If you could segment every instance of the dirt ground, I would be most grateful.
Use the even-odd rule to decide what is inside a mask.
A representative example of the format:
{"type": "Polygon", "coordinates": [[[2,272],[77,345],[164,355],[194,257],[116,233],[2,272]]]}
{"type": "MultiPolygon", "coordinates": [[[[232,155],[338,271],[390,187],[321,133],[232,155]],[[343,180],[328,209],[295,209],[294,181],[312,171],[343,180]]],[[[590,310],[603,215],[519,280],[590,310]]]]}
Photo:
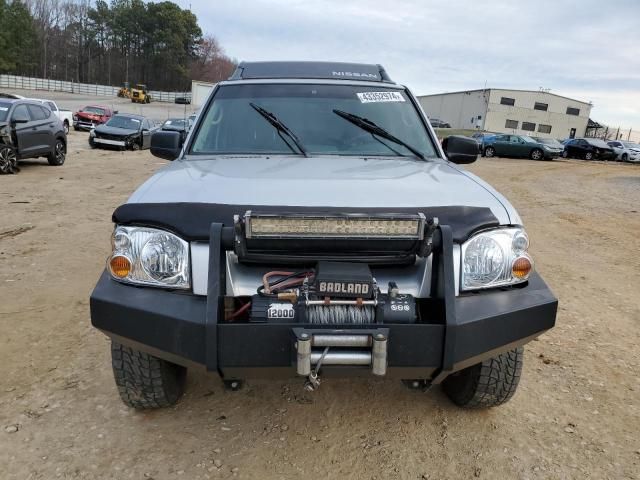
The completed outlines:
{"type": "Polygon", "coordinates": [[[112,378],[108,339],[90,326],[88,299],[110,249],[111,213],[143,180],[164,163],[145,152],[129,153],[91,151],[86,148],[86,133],[71,132],[69,157],[64,167],[49,167],[44,161],[24,161],[20,174],[0,177],[0,427],[0,478],[5,479],[196,479],[241,478],[468,479],[640,479],[640,239],[640,166],[572,161],[536,162],[526,160],[484,159],[469,167],[510,198],[526,222],[537,267],[561,301],[556,328],[527,345],[523,379],[516,395],[507,405],[488,411],[463,411],[452,405],[438,387],[426,394],[409,391],[398,382],[387,380],[327,380],[316,394],[303,393],[301,380],[282,382],[252,381],[240,392],[226,392],[217,378],[202,371],[190,371],[186,396],[172,409],[141,413],[126,408],[120,401],[112,378]]]}

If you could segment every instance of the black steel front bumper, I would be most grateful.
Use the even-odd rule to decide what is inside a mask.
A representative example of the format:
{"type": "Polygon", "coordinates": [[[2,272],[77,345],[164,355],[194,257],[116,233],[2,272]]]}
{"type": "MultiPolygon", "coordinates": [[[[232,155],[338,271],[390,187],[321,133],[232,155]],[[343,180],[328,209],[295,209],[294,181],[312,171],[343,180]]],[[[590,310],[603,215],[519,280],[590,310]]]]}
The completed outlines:
{"type": "MultiPolygon", "coordinates": [[[[296,375],[296,354],[294,328],[322,329],[329,333],[335,332],[337,327],[301,324],[243,323],[220,323],[224,280],[222,275],[224,258],[220,243],[220,228],[213,226],[210,253],[209,291],[207,297],[166,290],[125,285],[114,281],[104,272],[92,294],[90,303],[92,324],[117,341],[179,364],[199,363],[229,379],[256,377],[292,376],[296,375]]],[[[440,239],[440,251],[434,252],[433,266],[439,280],[434,289],[437,298],[433,306],[438,310],[429,323],[368,325],[368,328],[383,328],[388,338],[386,376],[407,379],[428,379],[433,383],[439,383],[449,374],[528,342],[555,325],[557,300],[539,275],[534,272],[525,286],[455,296],[451,232],[443,227],[440,239]]],[[[323,368],[324,375],[356,375],[370,373],[366,368],[336,366],[323,368]]],[[[344,325],[339,330],[357,333],[358,327],[344,325]]]]}

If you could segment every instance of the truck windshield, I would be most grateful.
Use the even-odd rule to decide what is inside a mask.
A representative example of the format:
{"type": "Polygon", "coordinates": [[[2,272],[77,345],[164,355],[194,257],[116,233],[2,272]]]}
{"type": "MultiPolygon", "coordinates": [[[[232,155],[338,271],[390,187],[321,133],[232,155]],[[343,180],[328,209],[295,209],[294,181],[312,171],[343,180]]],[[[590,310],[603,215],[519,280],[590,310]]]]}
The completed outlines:
{"type": "Polygon", "coordinates": [[[437,157],[436,150],[415,107],[404,91],[377,86],[324,85],[320,84],[247,84],[221,86],[207,110],[202,114],[203,118],[192,143],[190,154],[292,154],[292,150],[274,127],[259,114],[251,104],[258,106],[276,116],[294,134],[308,154],[371,156],[417,156],[409,148],[367,131],[335,113],[336,110],[350,113],[371,121],[414,149],[425,157],[437,157]]]}

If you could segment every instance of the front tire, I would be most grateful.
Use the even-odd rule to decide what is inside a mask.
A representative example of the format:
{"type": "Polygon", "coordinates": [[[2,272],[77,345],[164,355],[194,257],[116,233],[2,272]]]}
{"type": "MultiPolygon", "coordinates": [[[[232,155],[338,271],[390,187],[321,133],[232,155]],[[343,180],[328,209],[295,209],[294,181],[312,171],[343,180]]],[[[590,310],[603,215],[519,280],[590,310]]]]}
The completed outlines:
{"type": "Polygon", "coordinates": [[[68,135],[70,131],[70,127],[68,121],[65,120],[63,123],[63,128],[66,135],[68,135]]]}
{"type": "Polygon", "coordinates": [[[477,409],[494,407],[509,401],[515,393],[521,376],[523,361],[523,347],[519,347],[457,372],[447,377],[443,383],[443,389],[450,399],[460,407],[477,409]]]}
{"type": "Polygon", "coordinates": [[[121,399],[127,406],[137,409],[147,409],[167,407],[175,404],[183,393],[186,379],[186,368],[112,341],[111,349],[112,359],[112,366],[115,380],[121,399]]]}
{"type": "Polygon", "coordinates": [[[568,158],[569,156],[568,152],[565,149],[562,153],[562,157],[564,158],[568,158]]]}
{"type": "Polygon", "coordinates": [[[586,152],[584,157],[586,161],[587,160],[592,160],[593,158],[593,153],[591,152],[586,152]]]}
{"type": "Polygon", "coordinates": [[[533,149],[530,154],[530,158],[533,160],[540,160],[544,158],[544,154],[542,150],[538,149],[533,149]]]}
{"type": "Polygon", "coordinates": [[[66,157],[66,145],[62,139],[58,138],[55,142],[53,151],[48,155],[47,159],[49,164],[53,166],[60,166],[64,164],[66,157]]]}
{"type": "Polygon", "coordinates": [[[627,153],[623,153],[621,157],[621,161],[623,162],[627,162],[628,160],[628,155],[627,153]]]}
{"type": "Polygon", "coordinates": [[[495,156],[495,150],[494,148],[489,146],[490,147],[486,147],[484,152],[485,156],[485,157],[490,158],[495,156]]]}
{"type": "Polygon", "coordinates": [[[19,170],[17,166],[17,156],[15,151],[12,147],[5,145],[0,146],[0,174],[6,174],[17,173],[19,170]]]}

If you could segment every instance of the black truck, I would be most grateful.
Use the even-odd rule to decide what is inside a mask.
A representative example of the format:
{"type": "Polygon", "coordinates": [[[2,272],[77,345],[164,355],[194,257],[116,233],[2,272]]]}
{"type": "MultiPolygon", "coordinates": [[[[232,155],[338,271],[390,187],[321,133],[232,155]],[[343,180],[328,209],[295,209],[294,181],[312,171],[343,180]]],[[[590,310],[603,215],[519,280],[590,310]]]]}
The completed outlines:
{"type": "Polygon", "coordinates": [[[476,161],[479,146],[472,138],[450,136],[442,147],[415,97],[407,88],[393,82],[380,65],[303,62],[241,63],[230,79],[215,86],[185,141],[179,132],[157,131],[151,138],[151,154],[173,161],[155,174],[113,213],[112,252],[90,300],[92,324],[111,338],[112,365],[121,399],[132,408],[171,406],[183,392],[187,367],[201,364],[235,390],[248,378],[300,376],[302,386],[312,392],[331,377],[370,375],[397,378],[411,388],[426,389],[439,383],[456,405],[475,408],[497,406],[513,397],[522,369],[523,345],[554,326],[558,301],[533,267],[528,238],[517,212],[503,196],[459,165],[476,161]]]}

